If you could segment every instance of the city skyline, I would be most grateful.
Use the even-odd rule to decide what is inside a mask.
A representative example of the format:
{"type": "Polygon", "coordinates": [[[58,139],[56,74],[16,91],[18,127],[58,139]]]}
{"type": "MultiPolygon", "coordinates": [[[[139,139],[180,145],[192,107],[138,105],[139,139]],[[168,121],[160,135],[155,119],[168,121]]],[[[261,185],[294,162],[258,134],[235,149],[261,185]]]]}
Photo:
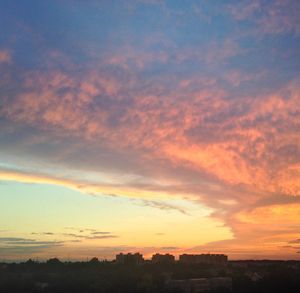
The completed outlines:
{"type": "Polygon", "coordinates": [[[112,259],[117,252],[139,251],[147,257],[157,252],[174,254],[224,253],[231,259],[300,259],[300,2],[296,0],[210,1],[144,0],[119,1],[44,0],[13,1],[1,0],[0,5],[0,171],[0,260],[48,259],[52,257],[76,260],[97,257],[112,259]]]}

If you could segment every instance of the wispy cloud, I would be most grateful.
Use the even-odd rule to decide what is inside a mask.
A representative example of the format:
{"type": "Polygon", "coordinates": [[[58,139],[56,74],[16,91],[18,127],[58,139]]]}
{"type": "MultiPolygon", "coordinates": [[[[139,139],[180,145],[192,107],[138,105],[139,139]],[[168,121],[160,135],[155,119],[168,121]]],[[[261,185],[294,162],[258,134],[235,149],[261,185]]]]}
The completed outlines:
{"type": "Polygon", "coordinates": [[[85,240],[90,240],[105,239],[109,239],[118,238],[119,236],[112,234],[109,232],[104,232],[104,236],[103,233],[103,232],[99,233],[91,233],[90,235],[86,235],[71,233],[63,233],[62,235],[66,237],[70,237],[77,238],[85,240]],[[100,234],[102,235],[97,235],[100,234]]]}
{"type": "Polygon", "coordinates": [[[88,239],[97,240],[100,239],[112,239],[120,237],[116,235],[102,235],[100,236],[89,236],[84,239],[88,239]]]}
{"type": "Polygon", "coordinates": [[[174,210],[186,215],[188,215],[188,212],[184,209],[175,205],[168,203],[164,202],[166,201],[144,200],[139,200],[137,203],[141,205],[146,206],[157,208],[163,210],[174,210]]]}
{"type": "Polygon", "coordinates": [[[33,232],[30,234],[35,235],[56,235],[52,232],[33,232]]]}
{"type": "Polygon", "coordinates": [[[28,256],[33,254],[38,253],[45,251],[50,251],[50,249],[55,248],[58,246],[60,246],[60,244],[43,244],[41,245],[35,245],[29,246],[31,245],[25,246],[14,246],[0,247],[0,254],[3,258],[4,255],[6,257],[11,255],[15,255],[19,256],[22,255],[26,258],[28,258],[28,256]]]}
{"type": "Polygon", "coordinates": [[[19,242],[24,242],[28,241],[30,242],[34,241],[33,239],[29,239],[16,237],[0,237],[0,242],[10,242],[12,241],[17,242],[21,241],[19,242]]]}
{"type": "Polygon", "coordinates": [[[173,246],[166,246],[164,247],[160,247],[160,249],[164,250],[168,250],[173,251],[181,248],[173,246]]]}
{"type": "Polygon", "coordinates": [[[63,246],[65,242],[63,241],[41,241],[33,239],[24,238],[16,237],[0,237],[0,255],[6,257],[12,255],[23,255],[27,256],[32,254],[37,253],[44,251],[48,251],[51,249],[63,246]]]}
{"type": "Polygon", "coordinates": [[[97,231],[93,232],[90,233],[94,235],[100,235],[98,234],[103,235],[111,234],[111,232],[97,231]]]}

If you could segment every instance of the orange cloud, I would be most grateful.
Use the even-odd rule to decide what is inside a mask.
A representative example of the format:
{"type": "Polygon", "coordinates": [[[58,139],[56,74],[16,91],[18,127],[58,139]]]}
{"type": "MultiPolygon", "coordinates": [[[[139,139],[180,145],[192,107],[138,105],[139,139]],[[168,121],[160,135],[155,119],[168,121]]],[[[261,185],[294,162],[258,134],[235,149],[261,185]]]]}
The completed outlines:
{"type": "Polygon", "coordinates": [[[223,100],[224,93],[216,91],[205,91],[198,93],[191,93],[188,99],[179,99],[180,93],[172,93],[168,96],[144,95],[137,93],[132,97],[125,97],[123,92],[131,88],[119,81],[109,82],[110,78],[93,74],[81,82],[78,90],[78,80],[61,73],[55,73],[48,76],[31,76],[26,82],[27,91],[20,94],[14,102],[2,110],[2,114],[13,120],[33,124],[43,128],[51,126],[68,131],[72,135],[89,138],[94,140],[101,139],[113,148],[116,143],[120,147],[131,147],[145,150],[155,156],[165,158],[171,161],[180,162],[190,168],[210,174],[229,184],[243,184],[258,187],[262,190],[273,192],[277,191],[295,195],[299,193],[299,161],[297,161],[299,144],[297,126],[299,119],[296,106],[299,102],[299,91],[295,84],[290,85],[283,89],[281,93],[265,96],[251,97],[240,102],[223,100]],[[277,154],[290,147],[294,148],[294,153],[286,153],[282,158],[277,154]],[[105,107],[95,105],[95,98],[98,94],[103,96],[99,99],[105,107]],[[244,108],[244,113],[237,116],[234,112],[244,108]],[[285,95],[289,90],[288,99],[285,95]],[[111,123],[118,124],[115,128],[111,123]]]}
{"type": "MultiPolygon", "coordinates": [[[[237,239],[234,245],[243,245],[237,240],[249,237],[242,231],[258,231],[250,235],[256,237],[260,234],[259,224],[266,216],[264,208],[258,209],[261,204],[273,206],[274,203],[265,204],[276,195],[283,199],[298,196],[300,192],[300,160],[299,117],[300,89],[296,80],[271,93],[239,98],[229,98],[230,92],[215,83],[213,79],[203,77],[180,80],[170,77],[165,80],[155,79],[153,83],[146,81],[144,85],[133,72],[128,71],[126,77],[117,77],[104,70],[98,69],[79,76],[57,71],[43,74],[36,72],[27,75],[22,91],[12,99],[6,99],[0,115],[15,123],[29,125],[41,131],[47,131],[56,138],[72,138],[85,152],[90,161],[96,161],[94,168],[104,168],[98,154],[108,152],[111,166],[116,164],[133,166],[128,172],[134,179],[137,174],[141,174],[150,181],[142,184],[136,179],[128,180],[119,185],[100,182],[79,182],[75,177],[68,180],[50,177],[37,176],[33,178],[27,175],[1,174],[1,179],[59,184],[93,193],[113,194],[147,199],[155,197],[161,198],[184,197],[204,203],[215,210],[214,216],[222,219],[225,224],[231,227],[237,239]],[[123,154],[121,163],[114,158],[119,153],[123,154]],[[89,146],[95,148],[90,152],[89,146]]],[[[283,209],[276,210],[272,208],[269,213],[280,222],[286,215],[283,209]]],[[[287,229],[283,242],[297,235],[287,229]]],[[[294,212],[289,224],[294,225],[298,212],[294,212]]],[[[270,229],[264,229],[266,234],[273,237],[275,232],[270,229]]],[[[74,159],[66,159],[67,165],[72,166],[74,159]]],[[[234,76],[232,82],[240,82],[240,77],[234,76]]],[[[229,49],[224,54],[229,58],[231,53],[229,49]]],[[[89,166],[85,163],[85,172],[89,172],[89,166]]],[[[67,157],[71,155],[73,150],[69,148],[67,157]]]]}

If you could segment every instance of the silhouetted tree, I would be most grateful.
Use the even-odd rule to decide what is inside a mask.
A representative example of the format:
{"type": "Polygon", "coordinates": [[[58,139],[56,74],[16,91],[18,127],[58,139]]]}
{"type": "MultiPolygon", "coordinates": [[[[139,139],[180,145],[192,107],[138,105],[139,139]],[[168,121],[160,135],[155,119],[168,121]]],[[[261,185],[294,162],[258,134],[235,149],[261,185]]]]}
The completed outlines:
{"type": "Polygon", "coordinates": [[[97,257],[93,257],[89,262],[91,264],[99,264],[99,261],[97,257]]]}
{"type": "Polygon", "coordinates": [[[59,265],[63,263],[57,258],[51,258],[49,259],[48,259],[46,263],[49,265],[59,265]]]}

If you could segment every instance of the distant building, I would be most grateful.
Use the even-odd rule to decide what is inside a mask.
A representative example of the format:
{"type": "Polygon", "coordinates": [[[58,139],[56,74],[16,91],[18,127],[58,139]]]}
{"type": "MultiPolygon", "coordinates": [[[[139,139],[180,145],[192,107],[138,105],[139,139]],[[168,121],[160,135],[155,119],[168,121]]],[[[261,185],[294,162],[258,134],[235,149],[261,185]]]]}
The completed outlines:
{"type": "Polygon", "coordinates": [[[228,260],[228,258],[226,255],[222,254],[194,254],[196,255],[190,254],[184,254],[179,256],[179,261],[183,263],[190,264],[197,264],[201,263],[208,264],[226,264],[228,260]]]}
{"type": "Polygon", "coordinates": [[[199,278],[195,279],[177,280],[169,280],[166,285],[168,288],[172,289],[176,288],[177,289],[181,289],[183,292],[188,293],[196,293],[222,288],[230,290],[232,290],[232,278],[226,277],[217,277],[215,278],[199,278]]]}
{"type": "Polygon", "coordinates": [[[159,253],[152,255],[152,263],[160,263],[158,264],[165,263],[174,263],[175,261],[175,257],[173,255],[169,254],[157,254],[159,253]]]}
{"type": "Polygon", "coordinates": [[[121,253],[117,255],[116,256],[116,262],[122,264],[140,264],[144,262],[144,259],[142,254],[138,253],[133,253],[135,254],[129,253],[125,254],[121,253]]]}

